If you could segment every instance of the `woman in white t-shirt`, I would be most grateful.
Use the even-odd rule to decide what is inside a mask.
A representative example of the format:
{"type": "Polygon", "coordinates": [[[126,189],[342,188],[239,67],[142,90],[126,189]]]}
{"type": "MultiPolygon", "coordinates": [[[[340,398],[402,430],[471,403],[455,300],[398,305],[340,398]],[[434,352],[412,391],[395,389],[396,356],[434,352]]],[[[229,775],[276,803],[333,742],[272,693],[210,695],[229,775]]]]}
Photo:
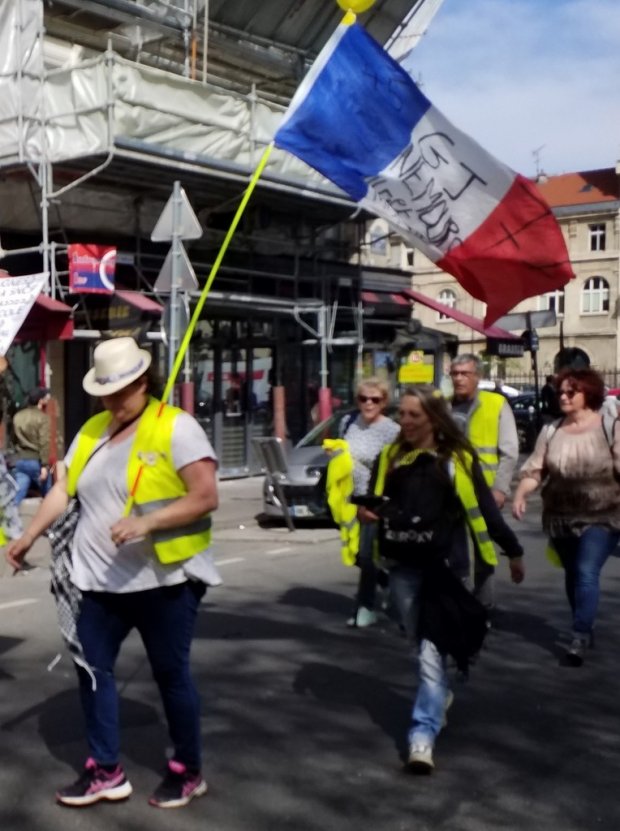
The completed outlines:
{"type": "Polygon", "coordinates": [[[156,807],[181,807],[207,790],[201,774],[201,751],[199,698],[190,674],[189,655],[198,606],[207,586],[221,582],[208,550],[210,537],[210,513],[217,508],[216,456],[200,425],[187,413],[159,403],[149,395],[151,355],[131,338],[123,337],[99,343],[94,352],[94,366],[83,379],[84,390],[101,400],[105,411],[87,421],[72,443],[66,457],[67,478],[58,481],[42,503],[25,534],[7,549],[7,560],[18,569],[31,545],[67,508],[69,495],[79,498],[80,513],[72,547],[71,582],[81,593],[77,632],[87,667],[76,665],[90,753],[78,781],[56,792],[56,801],[69,806],[86,806],[103,799],[115,801],[127,798],[133,790],[119,761],[118,697],[113,670],[122,643],[133,627],[139,631],[161,696],[174,750],[163,780],[148,801],[156,807]]]}
{"type": "MultiPolygon", "coordinates": [[[[389,392],[387,383],[376,377],[364,379],[358,386],[357,393],[358,413],[346,416],[340,422],[339,437],[346,439],[354,464],[353,476],[355,496],[366,495],[368,489],[372,468],[383,447],[395,441],[400,429],[398,424],[383,413],[389,403],[389,392]]],[[[349,626],[365,627],[374,624],[377,618],[374,609],[378,572],[374,560],[374,541],[376,534],[376,524],[366,523],[361,525],[359,550],[357,560],[360,571],[354,612],[347,622],[349,626]]]]}

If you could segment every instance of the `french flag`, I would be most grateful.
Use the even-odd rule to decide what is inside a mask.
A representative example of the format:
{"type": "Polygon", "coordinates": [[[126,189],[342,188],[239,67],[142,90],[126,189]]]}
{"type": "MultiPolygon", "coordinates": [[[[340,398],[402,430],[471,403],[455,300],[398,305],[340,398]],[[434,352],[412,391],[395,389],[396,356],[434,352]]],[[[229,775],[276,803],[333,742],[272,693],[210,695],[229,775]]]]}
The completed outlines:
{"type": "Polygon", "coordinates": [[[276,145],[297,156],[345,191],[362,208],[389,221],[393,228],[441,269],[453,275],[470,294],[488,304],[484,323],[488,326],[523,299],[561,288],[574,276],[562,233],[549,207],[533,183],[501,163],[453,125],[424,96],[408,74],[358,24],[344,20],[323,49],[297,91],[274,139],[276,145]]]}

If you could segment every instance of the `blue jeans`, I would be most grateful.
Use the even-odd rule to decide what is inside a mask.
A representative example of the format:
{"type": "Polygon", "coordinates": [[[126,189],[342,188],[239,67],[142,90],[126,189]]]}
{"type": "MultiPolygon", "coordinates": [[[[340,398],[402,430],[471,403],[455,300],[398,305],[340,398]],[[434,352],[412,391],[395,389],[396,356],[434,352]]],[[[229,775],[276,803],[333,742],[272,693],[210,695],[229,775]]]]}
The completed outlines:
{"type": "Polygon", "coordinates": [[[565,572],[565,582],[566,592],[573,615],[573,632],[577,635],[591,635],[598,608],[600,591],[599,580],[602,567],[620,540],[620,533],[598,526],[590,526],[579,536],[568,536],[551,540],[562,562],[565,572]]]}
{"type": "Polygon", "coordinates": [[[29,490],[32,486],[36,486],[39,490],[42,496],[46,495],[51,485],[51,476],[48,471],[48,478],[43,482],[40,481],[41,471],[41,463],[35,459],[17,459],[10,471],[14,478],[17,484],[17,491],[15,497],[15,503],[18,504],[25,498],[29,490]]]}
{"type": "Polygon", "coordinates": [[[360,527],[360,543],[357,558],[357,564],[360,570],[357,595],[357,608],[364,607],[370,610],[374,609],[376,593],[378,570],[374,560],[374,544],[377,534],[377,523],[362,523],[360,527]]]}
{"type": "MultiPolygon", "coordinates": [[[[413,705],[411,725],[408,734],[409,744],[433,744],[442,727],[446,701],[449,689],[445,657],[441,656],[433,643],[423,638],[419,645],[417,658],[419,678],[417,694],[413,705]]],[[[422,582],[422,572],[417,569],[398,566],[390,570],[389,583],[392,602],[411,640],[415,640],[419,614],[419,601],[422,582]]]]}
{"type": "Polygon", "coordinates": [[[120,751],[118,705],[118,696],[113,669],[122,643],[134,626],[138,631],[145,647],[154,678],[159,688],[174,750],[173,758],[191,769],[199,770],[201,762],[200,717],[199,697],[190,674],[189,661],[190,649],[199,602],[206,591],[204,584],[189,581],[179,585],[129,593],[84,592],[78,624],[78,636],[82,644],[87,662],[95,672],[96,686],[94,691],[88,673],[78,667],[81,702],[85,718],[90,755],[100,764],[113,765],[118,763],[120,751]]]}

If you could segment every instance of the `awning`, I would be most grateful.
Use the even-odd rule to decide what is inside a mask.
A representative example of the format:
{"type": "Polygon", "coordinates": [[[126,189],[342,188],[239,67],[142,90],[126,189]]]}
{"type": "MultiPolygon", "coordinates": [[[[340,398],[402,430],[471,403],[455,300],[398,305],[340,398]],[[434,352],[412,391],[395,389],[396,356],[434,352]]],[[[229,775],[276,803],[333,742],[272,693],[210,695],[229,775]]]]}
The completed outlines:
{"type": "Polygon", "coordinates": [[[419,292],[410,289],[402,292],[402,294],[421,304],[426,306],[465,325],[471,329],[484,335],[490,338],[498,338],[516,340],[521,340],[517,336],[508,331],[496,326],[485,326],[483,321],[473,316],[457,310],[446,305],[440,302],[427,297],[419,292]]]}
{"type": "Polygon", "coordinates": [[[361,298],[364,309],[364,315],[379,318],[403,318],[407,319],[411,317],[411,301],[400,292],[388,292],[364,290],[361,293],[361,298]]]}
{"type": "Polygon", "coordinates": [[[72,317],[72,308],[65,304],[44,294],[40,294],[36,299],[25,320],[15,337],[14,342],[60,340],[72,339],[74,327],[72,317]]]}
{"type": "Polygon", "coordinates": [[[116,297],[122,301],[132,306],[139,311],[157,315],[161,315],[163,311],[163,306],[159,303],[151,298],[137,291],[125,290],[117,290],[115,292],[116,297]]]}

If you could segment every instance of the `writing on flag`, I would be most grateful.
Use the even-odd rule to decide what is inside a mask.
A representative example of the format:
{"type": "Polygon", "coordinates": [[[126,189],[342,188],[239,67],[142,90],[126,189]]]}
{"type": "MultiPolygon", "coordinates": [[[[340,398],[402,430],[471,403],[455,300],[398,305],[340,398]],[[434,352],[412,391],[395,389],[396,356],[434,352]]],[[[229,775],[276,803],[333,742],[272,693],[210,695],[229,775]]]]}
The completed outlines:
{"type": "Polygon", "coordinates": [[[94,293],[109,294],[115,291],[115,273],[117,248],[99,245],[70,244],[68,248],[69,272],[69,283],[70,291],[76,293],[94,293]]]}
{"type": "Polygon", "coordinates": [[[295,95],[274,140],[278,146],[291,152],[330,179],[365,209],[388,220],[401,235],[445,271],[453,275],[471,295],[487,303],[486,324],[490,324],[525,298],[561,288],[573,275],[562,233],[551,211],[533,183],[500,162],[452,124],[428,100],[405,71],[358,24],[343,22],[323,49],[295,95]]]}

